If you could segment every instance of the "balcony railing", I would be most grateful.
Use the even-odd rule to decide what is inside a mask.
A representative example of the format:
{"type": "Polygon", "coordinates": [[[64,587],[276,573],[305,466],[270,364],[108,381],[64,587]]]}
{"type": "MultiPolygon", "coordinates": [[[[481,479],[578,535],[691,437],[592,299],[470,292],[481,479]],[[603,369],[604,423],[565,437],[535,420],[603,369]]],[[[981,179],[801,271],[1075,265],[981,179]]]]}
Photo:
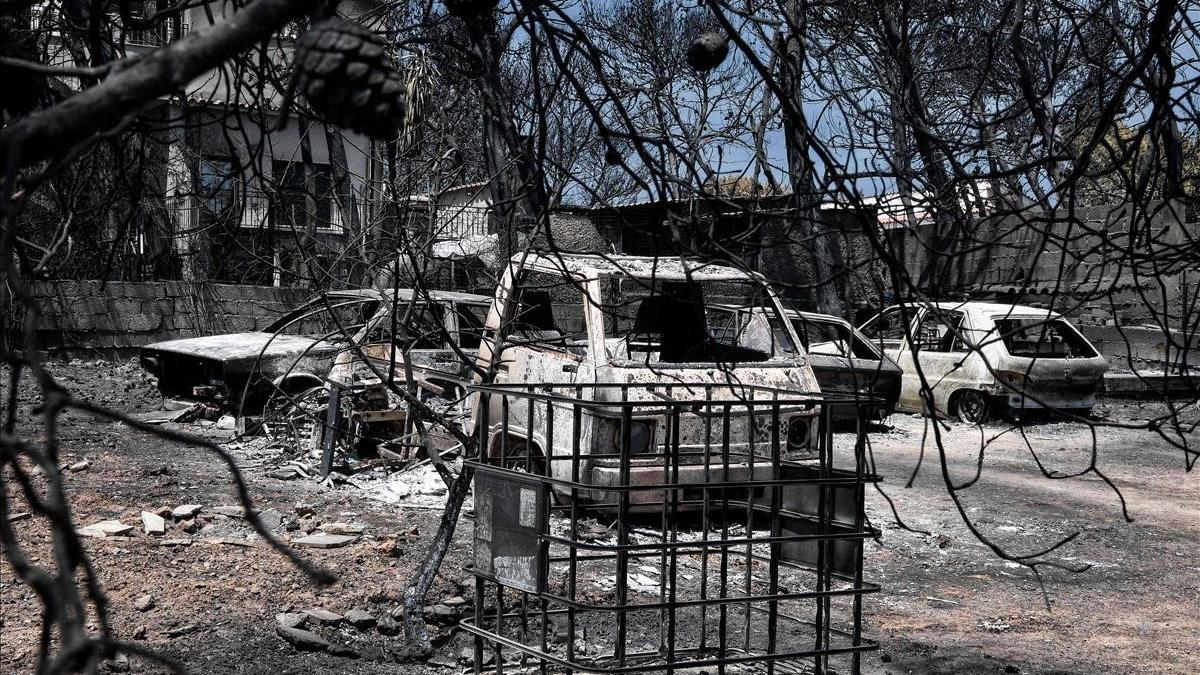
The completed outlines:
{"type": "MultiPolygon", "coordinates": [[[[215,213],[204,205],[205,200],[193,194],[181,194],[168,197],[167,208],[180,231],[190,231],[206,224],[203,219],[228,218],[230,223],[236,222],[240,228],[248,229],[288,231],[294,228],[304,232],[311,226],[317,234],[344,234],[347,225],[344,221],[343,210],[331,196],[319,199],[305,198],[305,205],[301,206],[298,199],[289,199],[265,192],[253,190],[240,190],[227,208],[215,213]]],[[[367,213],[366,204],[355,198],[352,202],[360,223],[366,221],[367,213]]]]}

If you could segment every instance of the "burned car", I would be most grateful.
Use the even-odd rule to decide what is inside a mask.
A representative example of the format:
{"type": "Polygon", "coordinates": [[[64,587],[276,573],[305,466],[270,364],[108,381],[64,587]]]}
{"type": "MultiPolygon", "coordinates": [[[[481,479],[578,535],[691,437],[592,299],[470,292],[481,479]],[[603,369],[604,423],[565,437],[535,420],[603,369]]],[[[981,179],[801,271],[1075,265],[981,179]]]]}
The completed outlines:
{"type": "MultiPolygon", "coordinates": [[[[577,384],[580,396],[612,403],[610,408],[594,407],[573,432],[547,437],[547,428],[572,429],[572,409],[568,404],[533,405],[521,398],[501,406],[493,398],[477,412],[494,446],[486,449],[489,457],[512,452],[551,461],[550,475],[568,481],[576,470],[582,483],[600,486],[620,485],[626,472],[633,484],[662,479],[664,445],[671,434],[659,415],[624,417],[621,401],[653,395],[665,405],[732,396],[753,388],[819,394],[818,382],[801,351],[780,349],[777,340],[800,344],[775,293],[761,276],[720,264],[683,259],[619,256],[535,254],[515,257],[497,289],[477,363],[478,371],[494,373],[493,383],[571,390],[577,384]],[[726,305],[762,306],[731,330],[726,305]],[[618,447],[627,442],[633,466],[623,466],[616,458],[618,447]],[[588,455],[582,466],[572,467],[565,457],[588,455]],[[772,331],[771,316],[783,332],[772,331]]],[[[705,482],[705,439],[724,438],[724,452],[741,453],[759,436],[775,433],[786,439],[787,459],[808,458],[819,412],[811,407],[784,411],[775,430],[767,429],[751,415],[733,421],[728,429],[720,428],[719,416],[699,411],[686,415],[672,442],[691,458],[677,469],[680,483],[705,482]]],[[[732,481],[752,477],[750,465],[734,462],[732,481]]],[[[651,500],[654,496],[643,492],[633,498],[651,500]]]]}
{"type": "MultiPolygon", "coordinates": [[[[800,342],[823,392],[839,394],[851,398],[860,398],[869,401],[867,409],[870,416],[876,419],[884,419],[895,410],[900,394],[903,371],[898,365],[849,322],[836,316],[787,310],[786,314],[799,337],[800,342]]],[[[835,409],[835,419],[848,420],[856,416],[854,408],[844,407],[835,409]]]]}
{"type": "Polygon", "coordinates": [[[894,411],[900,391],[902,371],[900,367],[848,322],[836,316],[785,309],[783,316],[791,325],[799,339],[799,350],[782,323],[767,307],[729,307],[715,306],[709,312],[729,312],[729,318],[713,331],[715,335],[735,335],[752,315],[763,315],[771,327],[777,347],[785,354],[806,357],[823,393],[862,402],[861,406],[837,406],[832,408],[834,420],[840,422],[856,421],[861,408],[871,419],[884,419],[894,411]]]}
{"type": "Polygon", "coordinates": [[[159,391],[168,396],[209,402],[240,415],[259,415],[272,400],[293,400],[303,393],[324,388],[337,362],[352,368],[340,378],[345,385],[350,376],[371,370],[358,357],[360,351],[385,378],[393,367],[398,378],[406,375],[405,362],[422,384],[442,390],[461,385],[470,361],[459,354],[473,355],[491,298],[470,294],[433,291],[419,294],[405,288],[398,291],[357,290],[329,291],[306,302],[260,331],[180,339],[147,345],[141,349],[141,365],[158,379],[159,391]]]}
{"type": "Polygon", "coordinates": [[[921,305],[896,306],[886,309],[862,326],[862,332],[877,344],[904,370],[898,410],[927,413],[922,398],[918,364],[933,393],[934,415],[949,415],[969,423],[983,423],[997,413],[1019,413],[1034,410],[1058,410],[1086,416],[1091,413],[1097,390],[1108,366],[1106,361],[1079,331],[1057,312],[1025,306],[977,302],[944,302],[921,305]]]}

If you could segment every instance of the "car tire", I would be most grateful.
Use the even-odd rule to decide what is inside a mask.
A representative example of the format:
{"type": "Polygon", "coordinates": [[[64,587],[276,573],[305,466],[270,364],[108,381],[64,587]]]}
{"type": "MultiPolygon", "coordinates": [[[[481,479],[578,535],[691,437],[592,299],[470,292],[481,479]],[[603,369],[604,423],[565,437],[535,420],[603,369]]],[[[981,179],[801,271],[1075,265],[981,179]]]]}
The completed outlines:
{"type": "Polygon", "coordinates": [[[968,424],[981,425],[989,421],[992,416],[991,406],[983,393],[977,390],[967,390],[956,392],[952,397],[950,403],[950,414],[957,420],[968,424]]]}

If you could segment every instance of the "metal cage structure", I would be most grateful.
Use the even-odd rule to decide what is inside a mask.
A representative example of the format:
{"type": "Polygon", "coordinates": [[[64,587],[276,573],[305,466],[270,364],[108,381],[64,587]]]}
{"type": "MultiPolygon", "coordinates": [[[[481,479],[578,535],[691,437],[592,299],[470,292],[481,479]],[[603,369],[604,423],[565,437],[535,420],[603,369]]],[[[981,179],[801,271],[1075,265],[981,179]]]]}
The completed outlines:
{"type": "Polygon", "coordinates": [[[863,596],[880,588],[863,580],[863,541],[873,535],[862,508],[865,485],[876,480],[865,463],[865,422],[859,422],[851,448],[844,433],[835,453],[831,413],[835,405],[865,406],[865,400],[843,400],[751,386],[662,384],[632,385],[479,385],[477,416],[480,453],[471,463],[475,471],[475,615],[461,625],[474,636],[474,670],[608,673],[689,672],[859,672],[862,653],[878,647],[862,633],[863,596]]]}

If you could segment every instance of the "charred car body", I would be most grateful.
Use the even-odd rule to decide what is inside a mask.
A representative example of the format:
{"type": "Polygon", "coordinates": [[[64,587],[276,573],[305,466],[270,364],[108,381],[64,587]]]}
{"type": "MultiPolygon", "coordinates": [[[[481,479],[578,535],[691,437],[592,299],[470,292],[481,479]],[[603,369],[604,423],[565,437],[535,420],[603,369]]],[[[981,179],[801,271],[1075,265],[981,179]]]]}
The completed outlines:
{"type": "Polygon", "coordinates": [[[864,334],[879,345],[904,371],[898,408],[908,412],[926,412],[917,368],[918,364],[933,393],[934,415],[950,415],[970,423],[982,423],[996,413],[1052,409],[1087,415],[1095,404],[1095,394],[1109,365],[1093,346],[1064,317],[1052,311],[1025,306],[976,302],[946,302],[917,306],[895,306],[884,310],[861,327],[864,334]]]}
{"type": "Polygon", "coordinates": [[[765,319],[771,327],[776,347],[783,355],[804,357],[814,373],[822,393],[851,401],[862,401],[860,406],[839,405],[831,408],[834,421],[845,422],[857,420],[860,410],[876,420],[886,418],[895,408],[900,392],[902,372],[898,365],[888,357],[848,322],[836,316],[784,309],[783,318],[790,323],[799,339],[799,349],[788,331],[783,329],[783,322],[766,307],[711,307],[710,312],[729,312],[729,318],[722,327],[713,328],[716,334],[734,335],[755,315],[765,319]]]}
{"type": "Polygon", "coordinates": [[[357,356],[360,351],[385,378],[392,367],[397,378],[405,377],[405,358],[416,379],[439,389],[463,384],[469,362],[450,346],[451,342],[473,356],[491,298],[469,294],[432,291],[418,294],[405,288],[398,291],[357,290],[331,291],[311,299],[261,331],[181,339],[147,345],[141,349],[141,365],[158,379],[158,388],[164,395],[212,402],[243,415],[259,415],[270,400],[283,394],[288,398],[326,385],[336,364],[348,365],[341,379],[371,371],[357,356]]]}
{"type": "MultiPolygon", "coordinates": [[[[577,471],[583,483],[611,487],[628,478],[632,485],[661,479],[667,431],[657,415],[640,416],[623,420],[621,402],[652,395],[665,403],[704,400],[703,396],[738,396],[740,391],[771,389],[818,394],[818,382],[799,350],[787,354],[775,344],[781,339],[798,344],[793,329],[783,318],[778,297],[760,276],[723,265],[689,260],[627,256],[533,255],[515,257],[498,288],[479,354],[477,370],[494,373],[494,383],[569,390],[578,384],[578,396],[614,403],[610,410],[594,406],[584,422],[573,427],[571,405],[532,406],[518,398],[501,406],[487,399],[477,413],[492,439],[488,454],[521,453],[551,461],[550,475],[566,481],[577,471]],[[730,327],[730,313],[714,309],[723,304],[751,305],[765,308],[730,327]],[[626,440],[634,458],[627,468],[615,460],[615,449],[626,440]],[[580,467],[553,459],[585,455],[580,467]],[[578,430],[547,439],[546,428],[578,430]],[[776,317],[779,328],[774,331],[768,317],[776,317]]],[[[674,467],[682,484],[705,481],[705,459],[697,449],[711,447],[706,438],[728,438],[726,451],[744,452],[757,436],[774,432],[786,437],[789,458],[809,458],[817,411],[811,408],[784,411],[777,430],[764,429],[747,415],[723,430],[714,415],[686,414],[673,442],[686,453],[692,449],[685,466],[674,467]]],[[[732,480],[752,477],[749,465],[734,465],[732,480]]],[[[653,500],[653,495],[642,492],[636,498],[653,500]]]]}

